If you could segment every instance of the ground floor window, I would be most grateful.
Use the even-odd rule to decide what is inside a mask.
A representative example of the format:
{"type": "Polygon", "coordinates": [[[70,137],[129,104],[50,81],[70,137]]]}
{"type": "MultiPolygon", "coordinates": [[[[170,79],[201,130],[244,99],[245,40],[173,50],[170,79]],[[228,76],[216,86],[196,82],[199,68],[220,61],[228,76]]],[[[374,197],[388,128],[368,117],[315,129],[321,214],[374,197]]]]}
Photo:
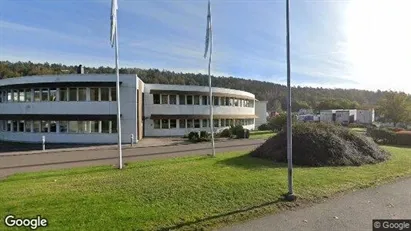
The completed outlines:
{"type": "Polygon", "coordinates": [[[168,129],[169,127],[169,120],[167,119],[162,119],[161,122],[161,128],[164,129],[168,129]]]}
{"type": "Polygon", "coordinates": [[[186,120],[184,119],[179,119],[179,128],[186,128],[186,120]]]}
{"type": "Polygon", "coordinates": [[[199,119],[195,119],[194,122],[194,127],[196,128],[200,128],[200,120],[199,119]]]}
{"type": "Polygon", "coordinates": [[[173,129],[177,127],[177,124],[175,119],[170,119],[170,129],[173,129]]]}
{"type": "Polygon", "coordinates": [[[193,128],[194,127],[193,120],[192,119],[188,119],[187,122],[187,128],[193,128]]]}
{"type": "Polygon", "coordinates": [[[217,119],[213,119],[213,126],[215,127],[219,127],[219,120],[217,119]]]}
{"type": "Polygon", "coordinates": [[[203,119],[202,121],[202,125],[203,129],[204,127],[208,127],[208,120],[207,119],[203,119]]]}
{"type": "Polygon", "coordinates": [[[161,125],[161,121],[159,120],[154,120],[154,129],[160,129],[161,125]]]}

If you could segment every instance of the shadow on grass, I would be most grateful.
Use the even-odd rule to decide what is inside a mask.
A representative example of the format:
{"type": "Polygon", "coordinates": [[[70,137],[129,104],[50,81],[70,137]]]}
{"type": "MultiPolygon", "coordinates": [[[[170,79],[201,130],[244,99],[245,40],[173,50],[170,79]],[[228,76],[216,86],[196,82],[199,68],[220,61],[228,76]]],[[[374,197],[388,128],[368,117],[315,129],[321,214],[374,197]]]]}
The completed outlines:
{"type": "Polygon", "coordinates": [[[246,169],[271,168],[286,168],[288,164],[284,163],[280,163],[264,159],[253,157],[249,155],[251,154],[245,154],[247,155],[243,155],[219,161],[215,164],[220,165],[224,165],[238,167],[246,169]]]}
{"type": "Polygon", "coordinates": [[[170,230],[174,230],[182,228],[188,228],[193,225],[201,224],[208,221],[216,220],[230,216],[235,215],[237,215],[248,212],[268,206],[283,202],[287,202],[284,198],[280,198],[274,201],[264,203],[259,205],[253,206],[247,208],[236,210],[229,212],[216,215],[208,217],[194,221],[189,222],[185,222],[172,226],[156,229],[162,231],[170,230]]]}

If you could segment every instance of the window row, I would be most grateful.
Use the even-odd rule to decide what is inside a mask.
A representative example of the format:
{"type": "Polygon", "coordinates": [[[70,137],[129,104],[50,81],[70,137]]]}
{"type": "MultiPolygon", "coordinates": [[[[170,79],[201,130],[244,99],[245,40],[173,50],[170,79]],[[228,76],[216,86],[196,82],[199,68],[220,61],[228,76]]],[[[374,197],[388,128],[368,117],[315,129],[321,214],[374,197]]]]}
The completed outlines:
{"type": "Polygon", "coordinates": [[[48,88],[24,89],[4,90],[0,91],[0,103],[5,102],[29,102],[52,101],[116,101],[117,97],[116,92],[116,88],[95,88],[78,87],[74,88],[48,88]]]}
{"type": "MultiPolygon", "coordinates": [[[[153,94],[153,104],[164,104],[177,105],[175,104],[184,105],[209,105],[209,96],[189,95],[173,95],[153,94]]],[[[224,106],[247,107],[254,107],[254,101],[252,100],[240,99],[228,97],[219,97],[213,96],[213,105],[218,106],[224,106]]]]}
{"type": "Polygon", "coordinates": [[[107,121],[108,120],[102,121],[44,121],[18,120],[20,121],[12,120],[4,120],[0,122],[0,130],[5,131],[11,132],[42,133],[117,133],[117,120],[107,121]]]}
{"type": "MultiPolygon", "coordinates": [[[[154,120],[154,129],[162,129],[193,128],[206,128],[210,127],[209,119],[161,119],[157,120],[154,120]]],[[[254,119],[213,119],[213,126],[217,128],[222,127],[228,127],[232,125],[250,125],[254,124],[254,119]]]]}

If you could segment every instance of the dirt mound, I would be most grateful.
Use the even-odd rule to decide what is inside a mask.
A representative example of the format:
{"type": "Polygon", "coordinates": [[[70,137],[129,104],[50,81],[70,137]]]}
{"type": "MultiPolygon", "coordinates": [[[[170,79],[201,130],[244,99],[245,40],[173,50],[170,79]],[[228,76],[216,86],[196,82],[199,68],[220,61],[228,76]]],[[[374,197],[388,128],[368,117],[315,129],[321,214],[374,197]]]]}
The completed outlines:
{"type": "MultiPolygon", "coordinates": [[[[293,163],[297,165],[306,166],[348,166],[352,165],[357,166],[365,164],[375,164],[389,159],[390,154],[381,148],[372,140],[360,134],[358,134],[343,127],[331,124],[319,123],[298,123],[293,126],[293,163]]],[[[286,132],[281,132],[276,136],[272,137],[254,151],[249,154],[254,157],[264,158],[280,162],[287,162],[287,147],[286,132]]]]}

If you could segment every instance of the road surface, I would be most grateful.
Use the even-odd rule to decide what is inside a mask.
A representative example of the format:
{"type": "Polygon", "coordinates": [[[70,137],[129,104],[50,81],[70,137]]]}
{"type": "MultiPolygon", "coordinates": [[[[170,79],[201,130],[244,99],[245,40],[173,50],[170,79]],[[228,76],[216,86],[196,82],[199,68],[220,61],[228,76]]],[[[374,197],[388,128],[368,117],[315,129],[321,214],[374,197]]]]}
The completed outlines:
{"type": "MultiPolygon", "coordinates": [[[[114,149],[99,149],[97,150],[88,150],[64,152],[57,151],[53,152],[41,153],[22,155],[0,155],[0,178],[19,172],[28,172],[85,166],[106,165],[118,165],[118,151],[114,149]]],[[[162,158],[193,155],[205,155],[211,153],[211,147],[210,143],[193,144],[170,146],[152,147],[123,149],[123,155],[124,162],[162,158]]],[[[216,142],[216,152],[220,153],[223,152],[246,150],[251,150],[262,144],[266,140],[231,140],[233,141],[216,142]]]]}
{"type": "Polygon", "coordinates": [[[270,231],[274,230],[281,231],[295,230],[304,231],[308,231],[327,230],[331,231],[360,230],[372,230],[372,219],[411,219],[411,177],[394,183],[350,193],[307,208],[299,209],[292,211],[287,211],[274,215],[270,215],[257,219],[223,228],[221,231],[245,231],[254,230],[263,231],[265,230],[270,231]]]}

